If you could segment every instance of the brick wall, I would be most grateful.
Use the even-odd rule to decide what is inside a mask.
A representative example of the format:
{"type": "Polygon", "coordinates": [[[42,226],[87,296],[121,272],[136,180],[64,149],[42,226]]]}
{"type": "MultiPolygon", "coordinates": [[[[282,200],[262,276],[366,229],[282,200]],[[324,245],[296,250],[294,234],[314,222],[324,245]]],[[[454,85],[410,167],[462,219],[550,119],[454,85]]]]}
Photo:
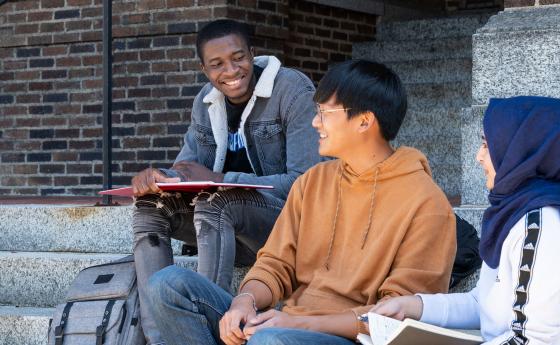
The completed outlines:
{"type": "MultiPolygon", "coordinates": [[[[206,21],[225,17],[245,21],[253,26],[257,54],[275,54],[292,66],[300,67],[317,81],[331,60],[336,61],[350,56],[350,42],[357,39],[373,39],[374,19],[344,10],[334,13],[328,7],[316,5],[302,6],[303,1],[273,0],[115,0],[113,8],[114,61],[113,122],[113,180],[115,185],[128,185],[132,175],[146,167],[168,166],[180,149],[182,137],[188,126],[192,101],[205,81],[203,74],[199,72],[194,46],[196,32],[206,21]],[[309,36],[321,36],[317,46],[302,47],[309,36]]],[[[101,188],[102,177],[101,145],[102,93],[101,45],[102,15],[101,0],[10,0],[0,6],[0,195],[92,195],[101,188]]]]}
{"type": "Polygon", "coordinates": [[[289,20],[290,36],[286,44],[286,63],[307,73],[315,82],[319,81],[326,71],[329,63],[343,61],[351,58],[352,48],[352,43],[374,40],[377,16],[318,4],[301,1],[290,1],[289,12],[289,20]]]}

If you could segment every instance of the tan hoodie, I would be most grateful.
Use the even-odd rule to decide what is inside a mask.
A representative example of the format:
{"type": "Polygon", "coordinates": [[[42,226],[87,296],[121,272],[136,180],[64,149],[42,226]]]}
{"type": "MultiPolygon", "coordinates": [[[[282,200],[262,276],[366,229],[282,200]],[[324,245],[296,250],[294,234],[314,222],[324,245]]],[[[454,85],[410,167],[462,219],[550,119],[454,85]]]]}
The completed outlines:
{"type": "Polygon", "coordinates": [[[269,287],[273,296],[271,307],[284,300],[283,312],[301,315],[320,315],[338,313],[349,310],[359,314],[368,311],[373,304],[386,296],[447,292],[456,246],[455,216],[444,194],[433,181],[425,155],[414,149],[403,146],[382,163],[359,175],[339,159],[318,164],[297,179],[267,242],[258,254],[257,261],[240,286],[251,280],[259,280],[269,287]]]}

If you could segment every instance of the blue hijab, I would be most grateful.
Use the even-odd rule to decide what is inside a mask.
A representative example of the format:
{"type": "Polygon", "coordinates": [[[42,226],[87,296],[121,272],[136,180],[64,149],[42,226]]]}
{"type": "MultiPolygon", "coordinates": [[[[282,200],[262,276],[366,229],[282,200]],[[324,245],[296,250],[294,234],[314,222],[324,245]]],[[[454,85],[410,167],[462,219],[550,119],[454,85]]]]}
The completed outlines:
{"type": "Polygon", "coordinates": [[[490,206],[483,215],[480,245],[480,255],[489,267],[496,268],[499,264],[502,245],[510,230],[528,211],[546,206],[560,206],[560,99],[524,96],[505,99],[491,99],[483,121],[484,132],[487,142],[490,155],[496,174],[493,188],[488,195],[490,206]]]}

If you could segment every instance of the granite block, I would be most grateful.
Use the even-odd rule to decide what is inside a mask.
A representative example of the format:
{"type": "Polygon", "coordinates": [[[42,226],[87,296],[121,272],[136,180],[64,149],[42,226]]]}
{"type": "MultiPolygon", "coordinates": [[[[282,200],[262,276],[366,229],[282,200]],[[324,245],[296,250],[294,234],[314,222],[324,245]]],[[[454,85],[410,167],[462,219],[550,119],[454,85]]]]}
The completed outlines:
{"type": "Polygon", "coordinates": [[[443,59],[441,60],[416,61],[404,62],[392,62],[387,64],[394,72],[398,74],[401,79],[405,84],[426,83],[436,83],[465,82],[471,80],[472,61],[465,59],[443,59]]]}
{"type": "MultiPolygon", "coordinates": [[[[52,307],[64,300],[68,288],[79,271],[87,267],[116,260],[124,256],[120,254],[94,254],[72,253],[26,252],[0,252],[0,272],[2,272],[2,283],[0,287],[0,305],[28,306],[37,307],[52,307]]],[[[197,262],[197,257],[175,256],[175,263],[180,266],[196,270],[197,262]]],[[[243,267],[234,269],[234,277],[232,283],[232,291],[236,290],[239,284],[247,272],[248,268],[243,267]]]]}
{"type": "Polygon", "coordinates": [[[477,31],[473,38],[473,104],[486,104],[491,97],[509,97],[521,95],[534,95],[560,97],[560,68],[560,20],[560,6],[519,9],[511,9],[501,12],[490,20],[486,26],[477,31]]]}
{"type": "Polygon", "coordinates": [[[52,316],[55,310],[48,308],[25,308],[9,306],[0,306],[0,345],[47,345],[47,333],[49,324],[49,320],[52,316]]]}
{"type": "Polygon", "coordinates": [[[468,35],[463,37],[453,38],[447,38],[435,40],[392,41],[387,41],[356,43],[352,45],[352,54],[353,58],[360,58],[371,59],[376,61],[387,62],[442,59],[471,59],[472,55],[472,32],[468,35]]]}
{"type": "Polygon", "coordinates": [[[476,156],[482,141],[481,137],[483,133],[482,126],[482,120],[486,106],[474,106],[463,110],[462,115],[462,162],[463,170],[461,194],[462,196],[462,201],[464,205],[487,205],[487,196],[486,179],[483,171],[476,159],[476,156]]]}
{"type": "Polygon", "coordinates": [[[475,15],[434,19],[415,20],[403,22],[396,21],[394,22],[381,22],[377,29],[377,37],[379,41],[402,40],[437,39],[463,37],[472,35],[476,30],[484,25],[490,16],[489,14],[479,14],[475,15]]]}
{"type": "MultiPolygon", "coordinates": [[[[99,207],[54,206],[42,205],[31,206],[21,205],[2,205],[0,209],[0,250],[21,251],[56,251],[106,253],[131,253],[133,244],[132,225],[131,221],[133,206],[99,207]]],[[[180,254],[181,242],[173,240],[172,245],[175,254],[180,254]]]]}

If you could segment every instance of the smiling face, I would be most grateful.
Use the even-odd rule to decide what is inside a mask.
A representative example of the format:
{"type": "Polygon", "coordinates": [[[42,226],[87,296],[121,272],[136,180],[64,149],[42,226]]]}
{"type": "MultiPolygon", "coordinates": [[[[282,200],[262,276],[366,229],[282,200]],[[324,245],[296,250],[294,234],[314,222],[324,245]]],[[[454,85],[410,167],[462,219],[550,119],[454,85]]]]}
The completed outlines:
{"type": "Polygon", "coordinates": [[[487,144],[487,142],[483,137],[481,146],[478,151],[476,158],[479,163],[483,169],[486,177],[486,186],[489,190],[493,190],[494,184],[496,173],[492,162],[490,156],[489,150],[487,144]]]}
{"type": "Polygon", "coordinates": [[[237,104],[247,101],[251,96],[254,87],[253,78],[253,52],[247,45],[243,38],[235,34],[229,35],[207,41],[202,47],[202,69],[212,85],[224,94],[232,103],[237,104]]]}
{"type": "Polygon", "coordinates": [[[347,111],[342,104],[338,104],[333,96],[326,102],[318,105],[317,113],[313,119],[312,124],[319,134],[319,154],[323,156],[329,156],[344,159],[350,156],[358,143],[360,122],[363,120],[358,116],[348,119],[347,111]]]}

